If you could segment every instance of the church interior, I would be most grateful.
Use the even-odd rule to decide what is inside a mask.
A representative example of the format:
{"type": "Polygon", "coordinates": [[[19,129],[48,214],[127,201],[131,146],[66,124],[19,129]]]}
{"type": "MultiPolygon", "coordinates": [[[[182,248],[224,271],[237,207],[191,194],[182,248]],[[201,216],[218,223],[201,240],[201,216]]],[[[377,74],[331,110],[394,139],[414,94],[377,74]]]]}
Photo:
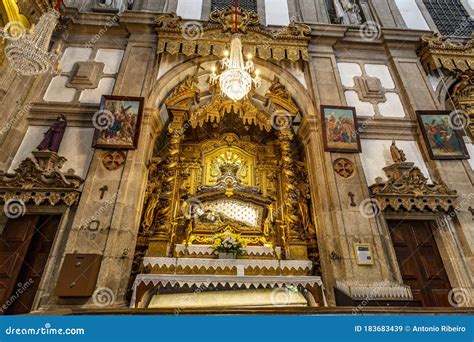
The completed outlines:
{"type": "Polygon", "coordinates": [[[399,313],[474,313],[474,28],[472,0],[450,0],[453,18],[447,21],[440,14],[444,9],[428,1],[372,0],[54,0],[0,0],[0,101],[1,105],[0,156],[0,314],[5,315],[50,313],[61,314],[315,313],[328,314],[399,313]]]}

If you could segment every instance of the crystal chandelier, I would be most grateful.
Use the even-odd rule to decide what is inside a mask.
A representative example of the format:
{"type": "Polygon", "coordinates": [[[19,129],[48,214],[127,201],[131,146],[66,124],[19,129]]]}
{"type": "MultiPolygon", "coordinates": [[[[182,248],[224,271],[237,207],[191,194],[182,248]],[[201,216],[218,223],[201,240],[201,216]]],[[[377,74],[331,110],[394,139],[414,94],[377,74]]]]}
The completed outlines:
{"type": "Polygon", "coordinates": [[[230,53],[226,51],[221,63],[223,71],[219,74],[216,73],[216,67],[212,67],[212,73],[210,79],[210,84],[216,84],[219,80],[220,89],[224,95],[235,101],[241,100],[243,98],[249,93],[253,86],[257,89],[260,85],[259,71],[255,70],[251,55],[249,54],[246,62],[244,62],[242,51],[242,44],[239,36],[236,34],[232,37],[230,53]]]}
{"type": "Polygon", "coordinates": [[[259,70],[255,70],[251,54],[249,54],[246,63],[244,60],[242,50],[242,43],[238,34],[237,35],[238,25],[238,1],[235,0],[234,34],[232,37],[230,51],[225,51],[224,56],[221,62],[221,67],[218,74],[216,71],[216,67],[214,65],[210,78],[210,84],[214,86],[218,82],[222,93],[229,98],[235,101],[243,99],[251,91],[252,87],[258,88],[260,86],[261,80],[259,76],[259,70]]]}
{"type": "Polygon", "coordinates": [[[8,40],[5,50],[5,54],[13,69],[20,74],[28,76],[42,74],[48,71],[57,60],[59,51],[53,52],[48,52],[51,39],[54,30],[59,20],[59,14],[58,10],[61,1],[58,1],[56,7],[43,14],[36,26],[18,36],[12,37],[4,34],[4,38],[8,40]]]}

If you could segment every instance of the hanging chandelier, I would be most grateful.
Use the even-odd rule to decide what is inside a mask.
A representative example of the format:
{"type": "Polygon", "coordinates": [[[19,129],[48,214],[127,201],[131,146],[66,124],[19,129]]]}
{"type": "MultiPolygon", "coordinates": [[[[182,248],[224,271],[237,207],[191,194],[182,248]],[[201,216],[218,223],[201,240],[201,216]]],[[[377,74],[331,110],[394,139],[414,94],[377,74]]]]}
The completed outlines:
{"type": "Polygon", "coordinates": [[[221,62],[221,67],[218,74],[217,69],[214,65],[210,78],[210,84],[213,85],[219,83],[222,94],[235,101],[243,99],[251,91],[252,87],[257,88],[260,86],[261,80],[259,74],[259,70],[255,70],[255,69],[251,54],[247,55],[247,60],[245,63],[244,60],[242,50],[242,44],[240,37],[237,33],[238,7],[238,1],[236,0],[235,4],[234,33],[231,41],[230,52],[225,50],[224,57],[221,62]]]}
{"type": "Polygon", "coordinates": [[[53,32],[59,20],[59,14],[58,10],[62,0],[58,0],[57,5],[41,16],[36,26],[18,36],[12,37],[4,34],[4,38],[8,40],[5,50],[5,54],[13,69],[19,74],[29,76],[42,74],[48,71],[56,62],[60,51],[53,52],[49,52],[49,48],[53,32]]]}

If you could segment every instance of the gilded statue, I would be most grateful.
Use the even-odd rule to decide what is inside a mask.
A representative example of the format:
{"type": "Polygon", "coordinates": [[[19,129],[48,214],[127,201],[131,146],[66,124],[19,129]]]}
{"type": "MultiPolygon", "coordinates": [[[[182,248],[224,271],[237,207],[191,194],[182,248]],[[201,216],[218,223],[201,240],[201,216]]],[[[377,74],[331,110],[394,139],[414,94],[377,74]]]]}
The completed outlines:
{"type": "Polygon", "coordinates": [[[399,149],[396,145],[396,144],[395,140],[392,140],[392,143],[390,147],[390,151],[392,159],[394,162],[395,163],[405,162],[406,160],[405,154],[403,150],[399,149]]]}
{"type": "Polygon", "coordinates": [[[159,170],[160,158],[156,161],[152,162],[149,168],[149,180],[145,194],[144,206],[145,208],[142,223],[143,230],[147,232],[153,223],[155,210],[158,205],[162,189],[161,184],[161,176],[162,172],[159,170]]]}

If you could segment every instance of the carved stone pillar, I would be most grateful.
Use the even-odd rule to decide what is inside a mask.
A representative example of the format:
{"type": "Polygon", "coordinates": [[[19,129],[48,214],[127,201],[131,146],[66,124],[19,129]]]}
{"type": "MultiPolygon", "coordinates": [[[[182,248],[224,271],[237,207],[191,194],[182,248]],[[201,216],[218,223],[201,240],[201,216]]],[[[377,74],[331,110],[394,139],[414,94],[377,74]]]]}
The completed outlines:
{"type": "Polygon", "coordinates": [[[468,130],[472,139],[474,139],[474,70],[467,70],[461,73],[461,78],[458,84],[455,85],[453,90],[454,100],[454,105],[457,110],[465,113],[467,117],[458,119],[469,121],[469,125],[468,130]]]}
{"type": "Polygon", "coordinates": [[[298,191],[296,187],[296,182],[295,167],[293,159],[291,155],[291,143],[293,139],[293,133],[288,129],[278,131],[278,135],[282,156],[282,179],[284,210],[284,227],[283,231],[284,245],[286,249],[287,258],[292,259],[308,259],[307,246],[302,236],[298,204],[298,191]]]}

